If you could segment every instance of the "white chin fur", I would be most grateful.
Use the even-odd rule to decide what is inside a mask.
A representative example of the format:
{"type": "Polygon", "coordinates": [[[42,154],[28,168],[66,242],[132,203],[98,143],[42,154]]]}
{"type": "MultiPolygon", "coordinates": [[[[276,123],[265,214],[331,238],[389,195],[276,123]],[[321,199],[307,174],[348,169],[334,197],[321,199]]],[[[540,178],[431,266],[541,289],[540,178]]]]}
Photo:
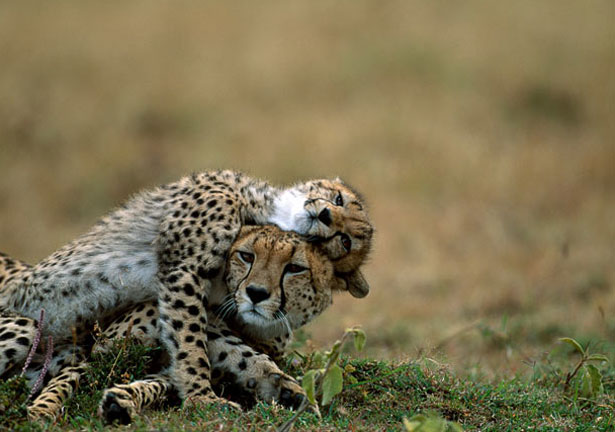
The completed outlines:
{"type": "Polygon", "coordinates": [[[268,221],[276,225],[281,229],[287,231],[294,231],[300,234],[307,234],[313,223],[313,219],[304,207],[306,199],[305,194],[294,189],[287,189],[278,196],[274,203],[274,210],[268,221]]]}
{"type": "Polygon", "coordinates": [[[238,317],[242,324],[242,332],[247,334],[248,336],[259,339],[265,339],[277,337],[282,335],[285,328],[281,322],[269,320],[254,312],[240,312],[238,317]]]}

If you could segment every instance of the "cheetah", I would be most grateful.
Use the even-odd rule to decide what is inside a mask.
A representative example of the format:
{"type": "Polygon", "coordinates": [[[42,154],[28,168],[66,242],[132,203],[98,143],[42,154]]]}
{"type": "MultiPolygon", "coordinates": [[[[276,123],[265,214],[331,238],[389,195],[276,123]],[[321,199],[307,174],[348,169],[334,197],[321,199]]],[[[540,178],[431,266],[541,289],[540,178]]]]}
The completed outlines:
{"type": "Polygon", "coordinates": [[[335,276],[352,296],[364,297],[370,289],[358,267],[366,260],[371,245],[373,230],[360,196],[340,180],[312,180],[285,188],[279,188],[237,172],[225,170],[195,174],[166,185],[137,194],[121,207],[99,221],[89,232],[70,243],[36,265],[11,276],[0,295],[0,310],[33,319],[45,308],[48,318],[44,333],[53,337],[57,344],[68,343],[72,338],[72,329],[77,327],[77,335],[88,334],[85,330],[95,321],[105,322],[133,305],[154,301],[158,306],[161,342],[171,358],[165,373],[181,398],[197,403],[223,402],[215,395],[210,382],[211,366],[207,351],[207,313],[212,285],[223,269],[229,249],[241,226],[271,224],[304,235],[326,254],[332,263],[335,276]],[[196,336],[187,340],[186,331],[194,331],[196,336]],[[177,329],[174,322],[183,322],[183,329],[177,329]]]}
{"type": "MultiPolygon", "coordinates": [[[[334,275],[333,264],[317,245],[307,242],[295,233],[282,231],[274,226],[244,226],[230,249],[221,286],[216,284],[208,309],[207,344],[209,357],[213,367],[211,379],[216,394],[248,406],[259,400],[279,402],[283,405],[296,408],[303,402],[306,394],[295,380],[281,371],[268,353],[269,342],[288,343],[294,330],[315,318],[331,304],[333,292],[346,290],[345,282],[334,275]]],[[[126,424],[142,409],[175,393],[168,375],[160,374],[134,383],[117,385],[105,391],[100,407],[100,413],[107,422],[117,420],[126,424]]],[[[158,305],[152,301],[137,306],[108,325],[94,350],[105,351],[109,347],[103,342],[130,332],[131,337],[146,345],[159,346],[158,305]]],[[[84,360],[80,365],[70,365],[59,372],[56,364],[52,366],[54,377],[29,408],[30,418],[53,417],[73,391],[85,366],[84,360]]],[[[31,337],[35,332],[35,322],[20,317],[19,325],[28,329],[31,337]]],[[[200,328],[187,332],[185,338],[193,338],[200,328]]],[[[273,352],[277,355],[280,347],[273,344],[273,352]]],[[[0,335],[9,327],[6,323],[0,330],[0,335]]],[[[184,323],[174,322],[181,331],[184,323]]]]}

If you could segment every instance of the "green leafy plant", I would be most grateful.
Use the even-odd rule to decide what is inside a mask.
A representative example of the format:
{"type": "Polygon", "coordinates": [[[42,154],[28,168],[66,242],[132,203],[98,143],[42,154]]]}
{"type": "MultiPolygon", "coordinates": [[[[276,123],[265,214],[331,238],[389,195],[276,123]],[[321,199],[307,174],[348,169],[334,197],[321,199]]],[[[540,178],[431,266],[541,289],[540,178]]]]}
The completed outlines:
{"type": "Polygon", "coordinates": [[[4,380],[0,381],[0,430],[4,426],[9,430],[14,430],[18,424],[27,418],[27,411],[26,407],[30,390],[27,384],[26,378],[22,376],[17,376],[4,380]]]}
{"type": "Polygon", "coordinates": [[[459,424],[441,418],[435,414],[418,414],[408,419],[404,417],[403,422],[406,431],[411,432],[462,432],[463,430],[459,424]]]}
{"type": "Polygon", "coordinates": [[[361,351],[365,344],[366,338],[365,333],[360,329],[355,327],[346,330],[344,334],[340,340],[336,341],[330,351],[325,352],[318,363],[324,359],[324,367],[317,368],[308,370],[304,375],[302,381],[302,386],[306,391],[307,396],[310,403],[316,404],[318,396],[321,396],[320,406],[328,405],[336,394],[341,393],[343,386],[343,369],[337,364],[345,342],[352,337],[354,341],[354,346],[357,351],[361,351]]]}
{"type": "Polygon", "coordinates": [[[576,388],[581,396],[587,398],[593,398],[600,394],[604,391],[602,381],[603,377],[600,371],[592,362],[602,363],[608,362],[608,358],[601,354],[589,353],[589,346],[584,349],[579,342],[572,338],[564,337],[559,340],[571,346],[580,354],[580,358],[574,369],[567,373],[564,385],[564,390],[569,391],[573,383],[577,383],[576,388]]]}
{"type": "Polygon", "coordinates": [[[323,352],[317,351],[313,353],[309,360],[310,368],[304,374],[302,380],[302,387],[306,392],[307,398],[297,411],[294,416],[277,429],[278,432],[285,432],[290,431],[294,423],[302,412],[306,410],[310,405],[317,411],[318,399],[320,397],[320,406],[328,405],[334,397],[342,391],[343,387],[343,374],[344,370],[339,366],[338,362],[343,349],[346,342],[352,337],[355,349],[360,352],[365,345],[366,339],[365,333],[358,327],[346,329],[341,339],[337,340],[329,351],[323,352]]]}

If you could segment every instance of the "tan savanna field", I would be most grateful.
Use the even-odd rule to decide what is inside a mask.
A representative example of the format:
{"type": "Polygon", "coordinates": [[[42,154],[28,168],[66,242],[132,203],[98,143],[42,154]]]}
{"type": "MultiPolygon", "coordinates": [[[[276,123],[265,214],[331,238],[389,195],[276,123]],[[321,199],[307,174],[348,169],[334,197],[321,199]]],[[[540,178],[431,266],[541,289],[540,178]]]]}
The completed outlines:
{"type": "Polygon", "coordinates": [[[338,295],[332,308],[307,329],[315,346],[330,344],[350,325],[361,324],[368,335],[366,356],[411,359],[425,354],[469,374],[480,364],[482,372],[510,374],[531,372],[532,363],[560,346],[557,338],[567,336],[593,342],[597,351],[615,355],[615,4],[611,0],[563,1],[317,1],[207,2],[4,2],[0,8],[0,250],[33,263],[87,230],[101,216],[141,189],[172,181],[189,172],[232,167],[281,184],[309,178],[340,176],[364,194],[377,232],[371,259],[364,269],[373,291],[363,300],[338,295]]]}

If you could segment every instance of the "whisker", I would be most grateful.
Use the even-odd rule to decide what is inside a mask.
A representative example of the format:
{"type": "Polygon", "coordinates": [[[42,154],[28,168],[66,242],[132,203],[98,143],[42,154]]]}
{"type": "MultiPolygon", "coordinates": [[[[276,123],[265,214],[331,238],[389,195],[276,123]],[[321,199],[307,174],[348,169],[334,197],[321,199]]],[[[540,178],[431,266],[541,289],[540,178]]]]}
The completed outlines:
{"type": "Polygon", "coordinates": [[[235,312],[236,308],[235,304],[234,303],[231,298],[231,300],[227,301],[222,311],[221,310],[220,319],[225,320],[229,317],[235,312]]]}
{"type": "Polygon", "coordinates": [[[283,328],[285,328],[292,339],[293,335],[293,332],[288,319],[285,313],[280,310],[277,310],[275,316],[276,320],[276,324],[281,324],[283,328]]]}
{"type": "Polygon", "coordinates": [[[232,294],[228,294],[225,298],[222,304],[217,308],[216,313],[216,323],[220,323],[222,321],[226,320],[236,309],[236,305],[234,301],[234,298],[232,294]]]}

